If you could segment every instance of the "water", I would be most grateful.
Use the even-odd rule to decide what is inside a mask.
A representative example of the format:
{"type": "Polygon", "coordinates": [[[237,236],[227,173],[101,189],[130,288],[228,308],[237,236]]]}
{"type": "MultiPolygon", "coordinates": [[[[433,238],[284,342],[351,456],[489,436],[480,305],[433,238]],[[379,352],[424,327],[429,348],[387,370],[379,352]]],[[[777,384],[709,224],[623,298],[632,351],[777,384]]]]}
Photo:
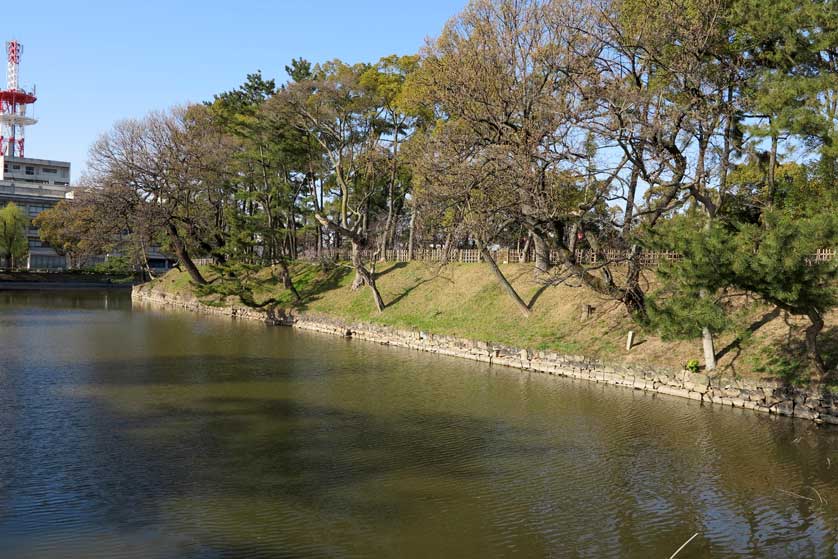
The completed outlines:
{"type": "Polygon", "coordinates": [[[132,309],[126,292],[0,292],[0,558],[103,557],[134,558],[311,557],[489,557],[668,558],[691,534],[700,533],[677,557],[838,557],[838,433],[803,422],[714,407],[618,388],[566,380],[287,329],[179,313],[132,309]]]}

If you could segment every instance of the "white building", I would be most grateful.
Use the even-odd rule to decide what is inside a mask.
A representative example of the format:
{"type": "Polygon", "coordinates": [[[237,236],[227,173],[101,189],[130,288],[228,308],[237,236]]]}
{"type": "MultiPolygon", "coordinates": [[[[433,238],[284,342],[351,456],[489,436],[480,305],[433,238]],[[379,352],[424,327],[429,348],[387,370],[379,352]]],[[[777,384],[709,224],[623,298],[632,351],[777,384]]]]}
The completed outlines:
{"type": "MultiPolygon", "coordinates": [[[[0,156],[0,207],[12,202],[24,209],[30,220],[46,209],[53,206],[63,199],[72,197],[72,190],[70,186],[70,163],[66,162],[38,159],[0,156]]],[[[46,269],[65,268],[67,264],[66,258],[58,254],[40,239],[37,229],[30,225],[28,232],[30,253],[27,268],[32,269],[46,269]]]]}

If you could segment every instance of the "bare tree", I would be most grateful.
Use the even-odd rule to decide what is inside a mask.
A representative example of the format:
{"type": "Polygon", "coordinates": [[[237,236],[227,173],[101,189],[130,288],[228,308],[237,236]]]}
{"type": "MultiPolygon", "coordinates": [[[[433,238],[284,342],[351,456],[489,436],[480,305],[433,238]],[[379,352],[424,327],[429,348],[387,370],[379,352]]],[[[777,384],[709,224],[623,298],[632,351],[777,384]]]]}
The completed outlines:
{"type": "Polygon", "coordinates": [[[217,218],[221,212],[223,179],[220,175],[224,153],[223,138],[202,126],[195,112],[202,109],[176,108],[168,112],[153,113],[141,119],[121,121],[95,143],[90,152],[91,182],[101,185],[119,185],[136,195],[136,215],[143,216],[163,233],[167,242],[195,283],[202,284],[208,283],[192,259],[193,251],[211,253],[223,240],[217,218]]]}

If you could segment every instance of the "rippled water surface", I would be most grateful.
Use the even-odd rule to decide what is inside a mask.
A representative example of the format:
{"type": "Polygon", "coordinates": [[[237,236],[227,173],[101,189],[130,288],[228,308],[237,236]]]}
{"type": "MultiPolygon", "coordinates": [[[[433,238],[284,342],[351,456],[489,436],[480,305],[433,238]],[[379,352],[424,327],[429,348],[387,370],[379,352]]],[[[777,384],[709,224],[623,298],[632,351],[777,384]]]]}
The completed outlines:
{"type": "Polygon", "coordinates": [[[132,308],[127,294],[112,292],[0,293],[0,558],[110,557],[153,558],[290,557],[668,557],[693,533],[699,534],[677,557],[838,557],[838,434],[806,423],[546,376],[256,324],[132,308]]]}

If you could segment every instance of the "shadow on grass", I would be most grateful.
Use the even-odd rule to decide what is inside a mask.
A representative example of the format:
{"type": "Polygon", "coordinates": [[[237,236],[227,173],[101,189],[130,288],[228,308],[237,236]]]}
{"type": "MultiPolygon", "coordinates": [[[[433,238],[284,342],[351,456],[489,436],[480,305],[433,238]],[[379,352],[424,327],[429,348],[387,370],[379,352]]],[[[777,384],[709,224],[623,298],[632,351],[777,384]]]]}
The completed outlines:
{"type": "Polygon", "coordinates": [[[413,285],[404,290],[397,296],[387,303],[387,306],[391,306],[396,304],[402,300],[406,297],[412,292],[416,289],[425,284],[431,282],[433,278],[427,278],[417,282],[413,285]]]}
{"type": "Polygon", "coordinates": [[[531,311],[537,301],[541,296],[550,286],[552,285],[546,282],[540,286],[535,292],[528,303],[528,307],[531,311]]]}
{"type": "MultiPolygon", "coordinates": [[[[748,335],[754,333],[773,320],[780,316],[780,308],[775,308],[775,309],[765,314],[758,320],[754,322],[746,328],[746,332],[748,335]]],[[[726,355],[736,348],[737,353],[732,359],[731,364],[736,361],[741,353],[741,345],[743,340],[743,336],[738,336],[726,346],[716,353],[716,359],[720,360],[726,355]]]]}
{"type": "Polygon", "coordinates": [[[376,271],[375,277],[377,279],[386,275],[396,270],[402,269],[408,266],[407,262],[395,262],[388,266],[387,268],[380,271],[376,271]]]}
{"type": "Polygon", "coordinates": [[[346,277],[350,275],[353,271],[351,267],[340,265],[326,271],[321,271],[317,272],[317,276],[309,283],[304,286],[298,287],[300,295],[300,301],[296,302],[293,307],[300,310],[308,310],[309,304],[322,298],[325,293],[340,288],[346,277]]]}
{"type": "MultiPolygon", "coordinates": [[[[812,386],[812,377],[813,367],[808,357],[804,339],[794,338],[784,344],[764,347],[759,355],[753,358],[754,362],[754,369],[758,372],[766,374],[766,378],[773,380],[781,380],[787,389],[812,386]]],[[[838,378],[834,378],[838,372],[838,327],[831,327],[824,330],[819,337],[819,350],[829,371],[834,379],[829,380],[821,387],[825,394],[838,392],[838,378]]]]}

